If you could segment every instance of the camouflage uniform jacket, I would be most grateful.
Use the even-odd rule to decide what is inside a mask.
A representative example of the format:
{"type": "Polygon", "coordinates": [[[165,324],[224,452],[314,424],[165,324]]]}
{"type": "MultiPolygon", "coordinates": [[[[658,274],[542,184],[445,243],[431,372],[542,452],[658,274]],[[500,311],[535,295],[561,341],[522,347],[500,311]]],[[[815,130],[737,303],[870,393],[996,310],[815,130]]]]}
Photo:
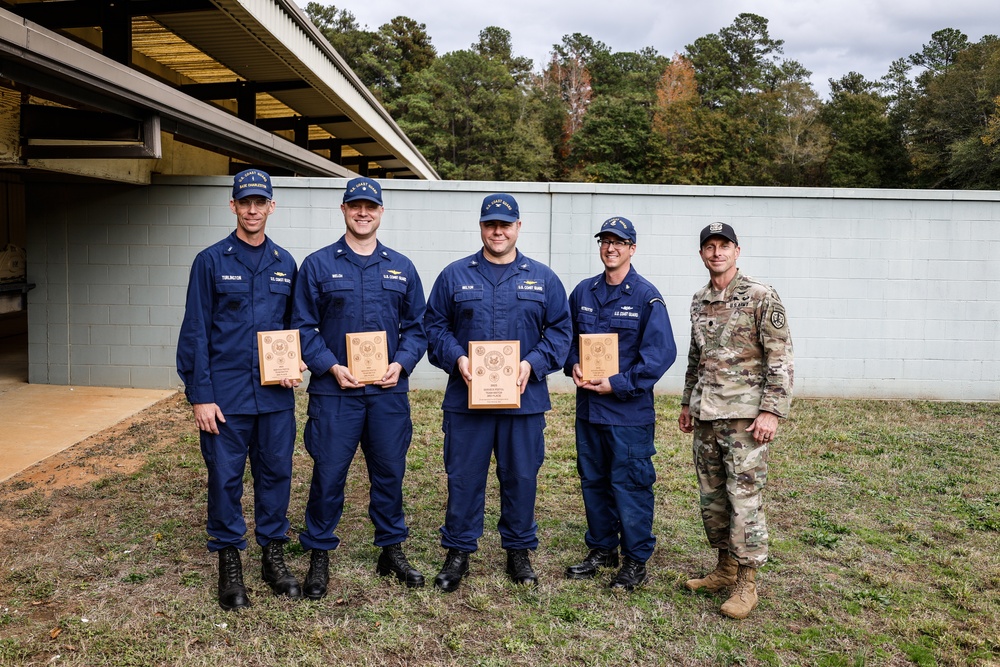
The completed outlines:
{"type": "Polygon", "coordinates": [[[682,405],[688,405],[692,417],[703,420],[755,418],[763,410],[785,418],[790,410],[793,379],[793,357],[792,342],[783,306],[774,288],[738,272],[723,292],[714,291],[710,283],[694,294],[690,312],[692,328],[682,405]]]}

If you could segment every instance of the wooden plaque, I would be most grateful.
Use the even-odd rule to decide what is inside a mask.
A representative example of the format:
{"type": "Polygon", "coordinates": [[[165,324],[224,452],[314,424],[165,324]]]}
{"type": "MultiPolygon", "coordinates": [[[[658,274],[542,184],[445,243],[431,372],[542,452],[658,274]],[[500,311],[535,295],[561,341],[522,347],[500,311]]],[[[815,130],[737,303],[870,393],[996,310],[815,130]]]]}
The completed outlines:
{"type": "Polygon", "coordinates": [[[300,369],[301,355],[299,330],[257,331],[260,375],[262,385],[272,385],[279,384],[283,379],[302,380],[302,374],[300,369]]]}
{"type": "Polygon", "coordinates": [[[389,363],[385,330],[374,332],[346,333],[346,345],[348,361],[348,369],[353,377],[361,384],[369,384],[381,380],[387,372],[389,363]]]}
{"type": "Polygon", "coordinates": [[[588,381],[608,378],[619,373],[618,333],[602,333],[600,334],[579,334],[579,354],[582,379],[588,381]]]}
{"type": "Polygon", "coordinates": [[[521,391],[516,383],[520,370],[520,352],[518,339],[507,341],[469,341],[469,357],[471,364],[472,381],[469,386],[468,408],[473,409],[510,408],[520,408],[521,391]]]}

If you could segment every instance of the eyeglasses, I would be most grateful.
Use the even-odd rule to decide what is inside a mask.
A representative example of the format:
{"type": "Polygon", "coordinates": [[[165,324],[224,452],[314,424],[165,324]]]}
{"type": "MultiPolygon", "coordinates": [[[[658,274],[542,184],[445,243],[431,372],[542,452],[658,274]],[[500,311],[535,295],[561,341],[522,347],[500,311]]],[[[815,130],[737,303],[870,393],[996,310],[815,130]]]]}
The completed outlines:
{"type": "Polygon", "coordinates": [[[631,242],[625,240],[619,239],[598,239],[597,242],[599,246],[603,248],[607,248],[613,245],[615,248],[620,249],[632,245],[631,242]]]}
{"type": "Polygon", "coordinates": [[[266,208],[269,204],[271,200],[264,197],[248,197],[244,198],[236,199],[236,205],[242,209],[248,209],[254,206],[259,210],[266,208]]]}

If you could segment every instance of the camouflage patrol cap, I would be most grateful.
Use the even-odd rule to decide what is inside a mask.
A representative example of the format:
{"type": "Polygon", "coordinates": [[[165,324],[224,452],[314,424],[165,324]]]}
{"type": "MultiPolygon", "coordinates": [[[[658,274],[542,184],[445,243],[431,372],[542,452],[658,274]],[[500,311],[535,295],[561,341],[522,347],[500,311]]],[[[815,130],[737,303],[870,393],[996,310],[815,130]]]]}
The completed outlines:
{"type": "Polygon", "coordinates": [[[713,222],[707,226],[701,231],[700,238],[700,246],[703,246],[708,239],[713,236],[718,236],[726,239],[738,246],[739,244],[735,231],[730,225],[720,222],[713,222]]]}

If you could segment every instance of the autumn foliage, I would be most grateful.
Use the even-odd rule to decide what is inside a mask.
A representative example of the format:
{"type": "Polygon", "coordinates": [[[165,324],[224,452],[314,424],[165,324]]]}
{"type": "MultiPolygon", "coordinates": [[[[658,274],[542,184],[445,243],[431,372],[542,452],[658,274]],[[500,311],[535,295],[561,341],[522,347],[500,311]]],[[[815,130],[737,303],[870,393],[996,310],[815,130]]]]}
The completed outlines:
{"type": "Polygon", "coordinates": [[[1000,188],[1000,40],[990,34],[973,44],[954,27],[936,31],[918,53],[898,58],[883,78],[873,82],[852,71],[829,82],[829,99],[821,99],[802,64],[783,57],[783,41],[770,36],[767,19],[752,13],[739,14],[730,25],[698,38],[669,58],[648,47],[636,52],[615,52],[599,41],[578,33],[564,36],[539,73],[527,58],[515,56],[511,32],[494,26],[484,28],[470,48],[438,55],[423,24],[400,15],[374,31],[359,27],[351,12],[310,2],[305,11],[366,84],[374,91],[409,137],[444,178],[459,179],[793,186],[968,188],[1000,188]]]}

